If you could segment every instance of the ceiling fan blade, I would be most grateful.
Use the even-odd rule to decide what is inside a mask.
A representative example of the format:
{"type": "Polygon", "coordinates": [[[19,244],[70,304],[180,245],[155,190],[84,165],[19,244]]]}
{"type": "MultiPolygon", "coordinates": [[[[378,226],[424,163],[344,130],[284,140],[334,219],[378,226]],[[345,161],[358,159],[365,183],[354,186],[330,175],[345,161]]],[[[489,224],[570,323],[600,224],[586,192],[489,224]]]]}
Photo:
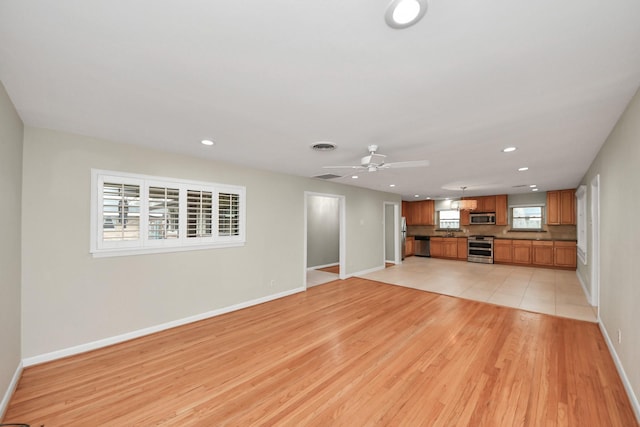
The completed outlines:
{"type": "Polygon", "coordinates": [[[430,165],[430,162],[427,160],[421,160],[417,161],[410,161],[400,162],[386,163],[381,167],[386,168],[400,168],[421,167],[425,167],[430,165]]]}
{"type": "Polygon", "coordinates": [[[338,166],[324,166],[321,168],[332,169],[362,169],[363,167],[359,165],[340,165],[338,166]]]}

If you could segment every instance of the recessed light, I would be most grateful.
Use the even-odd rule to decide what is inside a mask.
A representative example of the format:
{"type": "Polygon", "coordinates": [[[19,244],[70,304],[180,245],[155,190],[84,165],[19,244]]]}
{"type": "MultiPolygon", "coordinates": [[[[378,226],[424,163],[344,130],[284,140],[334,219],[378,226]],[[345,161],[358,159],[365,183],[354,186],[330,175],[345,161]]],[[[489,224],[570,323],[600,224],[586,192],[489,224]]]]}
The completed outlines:
{"type": "Polygon", "coordinates": [[[415,197],[413,198],[418,198],[421,196],[417,194],[413,196],[415,197]]]}
{"type": "Polygon", "coordinates": [[[539,189],[537,188],[532,188],[532,191],[539,191],[539,189]]]}
{"type": "Polygon", "coordinates": [[[209,139],[204,139],[200,141],[202,144],[207,146],[211,146],[215,144],[213,140],[209,139]]]}
{"type": "Polygon", "coordinates": [[[432,198],[430,197],[426,197],[427,200],[430,200],[432,198]]]}
{"type": "Polygon", "coordinates": [[[532,184],[528,186],[531,188],[534,188],[538,186],[536,184],[532,184]]]}
{"type": "Polygon", "coordinates": [[[356,175],[351,176],[352,179],[356,179],[360,178],[356,175]]]}
{"type": "Polygon", "coordinates": [[[392,0],[385,13],[385,22],[391,27],[395,29],[403,29],[415,24],[425,15],[428,5],[426,0],[392,0]]]}
{"type": "Polygon", "coordinates": [[[522,167],[517,169],[519,170],[517,171],[523,172],[521,171],[526,171],[530,168],[526,167],[522,167]]]}
{"type": "Polygon", "coordinates": [[[394,187],[397,185],[393,184],[390,184],[389,187],[394,187]]]}
{"type": "Polygon", "coordinates": [[[506,152],[505,153],[516,151],[517,148],[512,146],[513,147],[507,147],[502,150],[502,152],[506,152]]]}

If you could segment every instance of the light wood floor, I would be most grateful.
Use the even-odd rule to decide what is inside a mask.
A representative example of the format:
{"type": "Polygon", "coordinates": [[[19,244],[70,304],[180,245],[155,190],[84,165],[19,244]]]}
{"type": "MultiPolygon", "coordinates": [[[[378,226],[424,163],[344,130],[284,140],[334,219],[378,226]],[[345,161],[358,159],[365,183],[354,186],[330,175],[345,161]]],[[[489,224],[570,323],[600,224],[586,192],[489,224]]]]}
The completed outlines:
{"type": "Polygon", "coordinates": [[[477,302],[355,278],[314,287],[302,293],[71,358],[25,369],[3,422],[24,422],[36,426],[213,426],[224,425],[349,426],[382,425],[427,426],[638,426],[604,341],[596,324],[477,302]]]}

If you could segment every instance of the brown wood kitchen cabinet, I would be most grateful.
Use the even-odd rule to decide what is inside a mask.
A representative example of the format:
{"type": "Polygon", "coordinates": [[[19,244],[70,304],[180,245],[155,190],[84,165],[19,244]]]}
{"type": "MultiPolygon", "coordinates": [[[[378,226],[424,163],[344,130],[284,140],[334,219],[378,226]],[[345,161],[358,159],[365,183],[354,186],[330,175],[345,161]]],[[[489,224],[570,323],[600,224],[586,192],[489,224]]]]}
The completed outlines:
{"type": "Polygon", "coordinates": [[[438,258],[442,258],[443,256],[443,239],[445,238],[439,237],[431,237],[430,242],[430,251],[431,257],[438,258]]]}
{"type": "Polygon", "coordinates": [[[575,191],[574,189],[566,189],[568,190],[548,191],[547,194],[547,225],[576,225],[576,214],[575,191]]]}
{"type": "Polygon", "coordinates": [[[405,255],[406,257],[415,255],[414,243],[414,239],[415,240],[413,236],[408,236],[410,237],[406,237],[405,244],[405,255]]]}
{"type": "Polygon", "coordinates": [[[443,240],[443,258],[457,259],[458,245],[457,238],[453,237],[444,237],[443,240]]]}
{"type": "Polygon", "coordinates": [[[464,255],[464,259],[466,259],[467,249],[467,238],[447,237],[431,237],[430,242],[430,253],[432,258],[460,259],[460,250],[464,255]],[[464,243],[464,249],[461,248],[464,243]]]}
{"type": "Polygon", "coordinates": [[[477,207],[472,212],[496,212],[496,196],[483,196],[481,197],[465,197],[465,199],[472,199],[477,201],[477,207]]]}
{"type": "Polygon", "coordinates": [[[403,216],[405,216],[407,225],[435,225],[435,205],[433,200],[422,200],[424,201],[408,202],[402,202],[403,216]]]}
{"type": "Polygon", "coordinates": [[[462,226],[466,226],[470,225],[470,211],[466,210],[462,210],[464,211],[460,211],[460,225],[462,226]]]}
{"type": "Polygon", "coordinates": [[[495,204],[496,221],[496,225],[504,226],[508,225],[508,211],[507,194],[502,194],[504,195],[499,195],[495,196],[496,201],[495,204]]]}
{"type": "Polygon", "coordinates": [[[531,264],[532,260],[531,254],[532,250],[532,240],[512,240],[512,262],[518,264],[531,264]]]}
{"type": "Polygon", "coordinates": [[[554,241],[539,241],[535,240],[537,241],[532,241],[532,264],[542,266],[554,266],[554,241]]]}
{"type": "Polygon", "coordinates": [[[554,241],[554,265],[558,267],[569,268],[577,268],[577,249],[575,241],[554,241]]]}
{"type": "Polygon", "coordinates": [[[458,237],[457,240],[457,259],[462,260],[467,260],[468,254],[468,239],[465,237],[458,237]]]}
{"type": "Polygon", "coordinates": [[[494,262],[499,263],[512,263],[513,258],[512,255],[512,240],[504,239],[494,239],[494,262]]]}

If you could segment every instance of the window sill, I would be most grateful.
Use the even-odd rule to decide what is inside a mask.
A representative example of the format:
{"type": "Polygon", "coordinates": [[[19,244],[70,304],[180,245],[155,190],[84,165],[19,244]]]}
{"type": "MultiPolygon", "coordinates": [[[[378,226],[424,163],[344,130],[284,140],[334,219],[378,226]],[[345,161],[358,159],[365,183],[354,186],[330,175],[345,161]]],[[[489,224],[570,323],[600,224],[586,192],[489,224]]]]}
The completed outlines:
{"type": "Polygon", "coordinates": [[[127,256],[142,255],[148,254],[169,253],[182,252],[198,250],[216,249],[220,248],[241,247],[245,245],[244,241],[239,242],[227,242],[189,246],[167,247],[137,248],[125,249],[121,248],[115,249],[103,249],[91,251],[92,257],[95,258],[101,258],[127,256]]]}

